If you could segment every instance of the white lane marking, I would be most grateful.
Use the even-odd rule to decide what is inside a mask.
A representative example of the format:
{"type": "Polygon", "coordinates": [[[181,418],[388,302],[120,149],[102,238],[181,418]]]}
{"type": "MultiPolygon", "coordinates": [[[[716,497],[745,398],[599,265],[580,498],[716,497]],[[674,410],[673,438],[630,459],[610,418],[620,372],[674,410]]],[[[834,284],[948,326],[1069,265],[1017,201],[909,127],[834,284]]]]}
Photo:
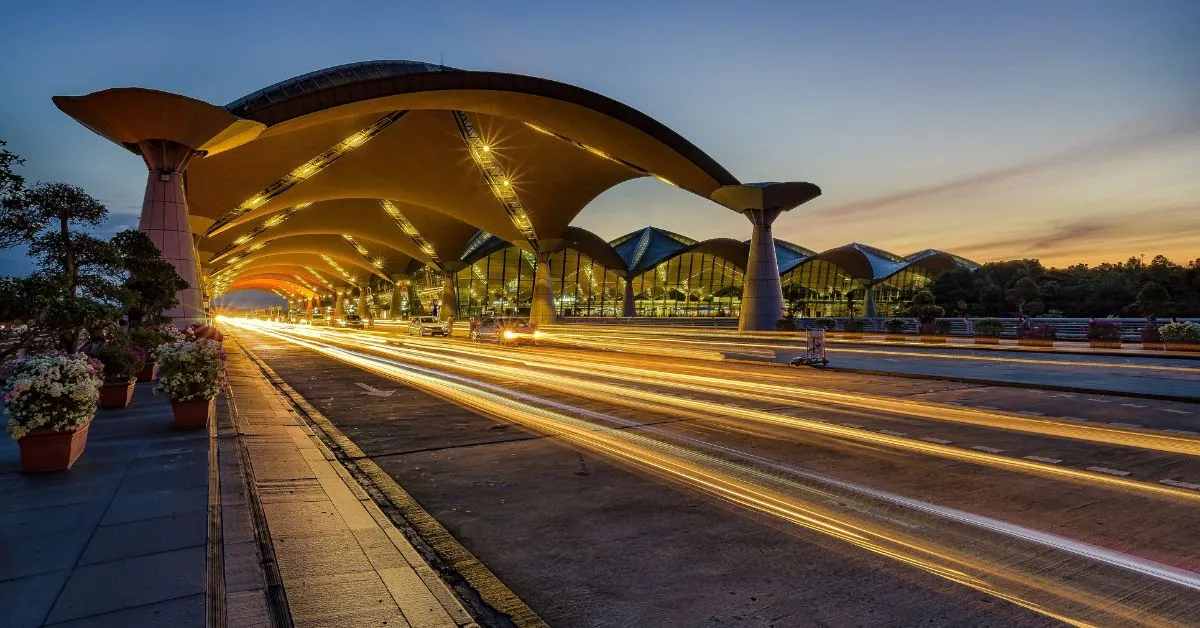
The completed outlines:
{"type": "Polygon", "coordinates": [[[1127,476],[1131,474],[1131,472],[1096,466],[1090,466],[1086,469],[1093,471],[1106,474],[1120,476],[1127,476]]]}
{"type": "Polygon", "coordinates": [[[1190,435],[1200,435],[1200,432],[1197,432],[1188,430],[1170,429],[1166,429],[1165,432],[1177,434],[1190,435]]]}
{"type": "Polygon", "coordinates": [[[1032,411],[1022,410],[1021,413],[1023,414],[1035,416],[1045,416],[1044,413],[1032,411]]]}
{"type": "Polygon", "coordinates": [[[1112,403],[1112,401],[1110,400],[1106,400],[1091,398],[1087,398],[1087,402],[1088,401],[1099,403],[1112,403]]]}
{"type": "Polygon", "coordinates": [[[1034,456],[1026,456],[1023,458],[1030,460],[1041,462],[1049,464],[1058,464],[1063,461],[1060,459],[1038,456],[1034,456]]]}
{"type": "Polygon", "coordinates": [[[1171,479],[1164,479],[1159,481],[1162,484],[1181,488],[1185,488],[1195,490],[1200,490],[1200,484],[1184,482],[1171,479]]]}
{"type": "Polygon", "coordinates": [[[356,382],[355,385],[363,389],[363,394],[368,395],[382,397],[389,397],[394,394],[395,390],[388,390],[386,391],[378,389],[364,383],[356,382]]]}
{"type": "Polygon", "coordinates": [[[976,406],[979,408],[987,409],[992,410],[996,410],[999,409],[995,406],[987,405],[981,405],[983,404],[976,406]]]}
{"type": "Polygon", "coordinates": [[[1136,408],[1143,409],[1141,408],[1146,408],[1148,406],[1143,405],[1128,403],[1122,403],[1121,405],[1127,407],[1136,408]]]}
{"type": "Polygon", "coordinates": [[[1062,417],[1063,419],[1075,421],[1081,421],[1085,422],[1089,421],[1089,419],[1078,417],[1062,417]]]}
{"type": "Polygon", "coordinates": [[[1163,411],[1171,413],[1180,414],[1187,414],[1189,415],[1194,413],[1190,411],[1172,409],[1163,409],[1163,411]]]}
{"type": "Polygon", "coordinates": [[[955,401],[946,401],[948,402],[944,402],[948,405],[952,405],[959,406],[964,405],[963,403],[955,401]]]}
{"type": "Polygon", "coordinates": [[[894,436],[906,436],[907,433],[895,431],[887,430],[879,430],[880,433],[886,434],[894,436]]]}
{"type": "MultiPolygon", "coordinates": [[[[696,438],[678,437],[682,440],[703,448],[722,450],[773,468],[925,512],[1077,555],[1136,572],[1200,591],[1200,574],[1116,551],[990,518],[910,498],[801,469],[773,460],[728,447],[712,444],[696,438]]],[[[432,374],[487,390],[499,397],[503,394],[530,401],[536,401],[555,407],[604,420],[627,424],[633,423],[593,411],[549,400],[466,377],[401,362],[397,360],[346,349],[335,349],[342,352],[376,362],[386,363],[402,371],[432,374]]],[[[666,430],[650,429],[665,434],[666,430]]]]}
{"type": "Polygon", "coordinates": [[[1111,425],[1126,427],[1130,427],[1139,428],[1143,425],[1138,424],[1123,422],[1112,422],[1111,425]]]}
{"type": "Polygon", "coordinates": [[[842,423],[843,426],[858,429],[862,429],[864,426],[860,424],[848,423],[842,423]]]}
{"type": "Polygon", "coordinates": [[[934,443],[939,444],[950,444],[954,441],[937,438],[929,437],[925,437],[920,439],[920,440],[934,443]]]}
{"type": "Polygon", "coordinates": [[[979,445],[971,446],[971,449],[982,451],[995,454],[1000,453],[1004,451],[1003,449],[996,448],[979,445]]]}
{"type": "Polygon", "coordinates": [[[1036,389],[1031,389],[1026,392],[1028,392],[1034,394],[1045,394],[1045,391],[1040,390],[1036,389]]]}

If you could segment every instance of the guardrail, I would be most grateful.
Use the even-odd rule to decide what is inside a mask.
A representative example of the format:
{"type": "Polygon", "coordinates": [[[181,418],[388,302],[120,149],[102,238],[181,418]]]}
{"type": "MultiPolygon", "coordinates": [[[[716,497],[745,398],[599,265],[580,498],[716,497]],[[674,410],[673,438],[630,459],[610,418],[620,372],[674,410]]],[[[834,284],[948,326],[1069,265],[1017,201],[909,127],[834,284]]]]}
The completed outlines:
{"type": "MultiPolygon", "coordinates": [[[[1076,339],[1081,340],[1087,339],[1089,318],[1035,318],[1027,320],[1032,324],[1037,325],[1047,324],[1054,328],[1058,338],[1064,340],[1076,339]]],[[[1147,324],[1146,318],[1107,318],[1098,320],[1115,323],[1120,327],[1122,340],[1140,341],[1140,332],[1147,324]]],[[[950,322],[952,336],[970,336],[967,319],[944,317],[936,320],[950,322]]],[[[1001,337],[1015,338],[1021,319],[1015,318],[999,318],[1004,326],[1001,337]]],[[[868,332],[885,332],[883,325],[885,319],[880,318],[870,319],[860,318],[868,332]]],[[[797,329],[815,329],[817,318],[795,318],[797,329]]],[[[919,324],[915,318],[899,318],[905,322],[904,333],[916,333],[919,329],[919,324]]],[[[834,331],[844,330],[847,317],[833,318],[835,325],[834,331]]],[[[1194,322],[1200,324],[1200,318],[1186,318],[1177,320],[1194,322]]],[[[979,318],[970,318],[969,322],[971,327],[978,323],[979,318]]],[[[1158,318],[1157,323],[1160,326],[1170,321],[1158,318]]]]}

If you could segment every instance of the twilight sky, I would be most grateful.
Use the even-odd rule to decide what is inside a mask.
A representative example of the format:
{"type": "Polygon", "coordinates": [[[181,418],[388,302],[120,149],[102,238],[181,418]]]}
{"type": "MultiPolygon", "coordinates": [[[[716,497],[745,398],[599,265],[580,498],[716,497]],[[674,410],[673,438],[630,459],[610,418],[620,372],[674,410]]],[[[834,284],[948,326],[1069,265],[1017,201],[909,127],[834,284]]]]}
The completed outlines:
{"type": "MultiPolygon", "coordinates": [[[[1051,265],[1122,260],[1133,255],[1163,253],[1179,262],[1200,258],[1200,0],[1162,0],[735,2],[377,2],[293,0],[287,3],[12,0],[0,19],[0,138],[27,160],[22,172],[30,180],[65,180],[82,186],[110,206],[114,229],[135,225],[145,177],[142,162],[91,133],[53,107],[49,97],[119,86],[141,86],[173,91],[221,104],[288,77],[336,64],[373,59],[408,59],[547,77],[592,89],[641,110],[686,136],[743,181],[808,180],[822,186],[825,196],[778,219],[778,236],[818,250],[857,241],[903,254],[933,246],[981,261],[1034,256],[1051,265]]],[[[698,238],[750,236],[746,220],[703,199],[648,179],[612,188],[584,210],[575,223],[610,239],[650,223],[698,238]]],[[[18,269],[20,254],[0,251],[0,272],[18,269]]]]}

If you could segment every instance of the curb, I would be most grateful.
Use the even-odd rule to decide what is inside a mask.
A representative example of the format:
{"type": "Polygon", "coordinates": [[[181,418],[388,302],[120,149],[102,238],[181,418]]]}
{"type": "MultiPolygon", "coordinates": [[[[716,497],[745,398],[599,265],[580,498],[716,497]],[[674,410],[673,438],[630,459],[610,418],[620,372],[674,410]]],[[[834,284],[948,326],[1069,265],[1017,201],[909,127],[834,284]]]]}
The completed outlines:
{"type": "MultiPolygon", "coordinates": [[[[824,366],[817,370],[848,373],[925,380],[946,381],[998,387],[1035,389],[1140,399],[1171,401],[1186,403],[1200,403],[1200,398],[1192,396],[1151,393],[1138,393],[1126,391],[1115,391],[1083,387],[1048,384],[1034,384],[965,377],[895,372],[889,371],[830,366],[824,366]]],[[[786,363],[730,358],[720,361],[732,363],[773,367],[796,368],[786,363]]]]}
{"type": "Polygon", "coordinates": [[[971,350],[1020,353],[1033,353],[1051,355],[1073,355],[1084,356],[1186,360],[1200,361],[1200,353],[1157,350],[1137,350],[1133,353],[1117,350],[1084,350],[1070,347],[1058,348],[1053,347],[1031,348],[1008,345],[982,345],[951,343],[893,342],[870,340],[845,340],[837,338],[827,338],[827,343],[833,345],[882,347],[897,348],[945,349],[963,351],[971,350]]]}
{"type": "Polygon", "coordinates": [[[298,413],[317,433],[359,483],[370,483],[363,487],[386,513],[389,506],[412,528],[420,542],[417,546],[425,545],[435,553],[436,562],[443,563],[437,570],[457,575],[463,581],[447,583],[469,604],[481,615],[503,615],[495,619],[507,620],[519,628],[543,628],[549,626],[477,558],[458,541],[404,489],[322,414],[288,384],[240,340],[232,338],[271,384],[291,403],[298,413]],[[481,609],[480,603],[490,608],[481,609]]]}

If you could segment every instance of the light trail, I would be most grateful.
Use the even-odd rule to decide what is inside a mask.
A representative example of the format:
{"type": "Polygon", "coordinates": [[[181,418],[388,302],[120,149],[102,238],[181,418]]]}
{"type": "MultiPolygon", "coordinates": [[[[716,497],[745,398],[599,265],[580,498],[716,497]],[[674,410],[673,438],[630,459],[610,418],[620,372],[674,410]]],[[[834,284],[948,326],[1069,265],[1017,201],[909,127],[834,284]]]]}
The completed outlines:
{"type": "MultiPolygon", "coordinates": [[[[758,512],[766,514],[1006,600],[1073,625],[1108,625],[1136,623],[1182,625],[1176,619],[1155,614],[1153,602],[1166,593],[1148,586],[1108,588],[1107,594],[1092,593],[1106,589],[1099,570],[1065,562],[1062,557],[985,543],[974,537],[956,539],[975,551],[993,554],[990,558],[977,558],[947,545],[956,542],[953,534],[940,542],[892,529],[887,519],[859,508],[860,515],[834,512],[788,493],[814,494],[813,488],[716,457],[625,430],[602,427],[570,415],[595,416],[599,413],[384,357],[354,352],[238,321],[234,325],[249,328],[436,394],[486,414],[506,419],[581,447],[618,459],[758,512]],[[864,514],[881,521],[863,521],[864,514]]],[[[1200,575],[1091,545],[835,480],[835,487],[904,505],[915,511],[973,527],[1192,590],[1200,590],[1200,575]]]]}
{"type": "MultiPolygon", "coordinates": [[[[1118,489],[1159,498],[1165,497],[1188,502],[1200,502],[1200,492],[1177,487],[991,453],[826,422],[820,419],[799,417],[634,388],[618,386],[575,377],[545,374],[514,366],[503,366],[470,358],[444,358],[422,350],[402,349],[377,342],[369,343],[358,340],[349,334],[338,334],[327,341],[378,352],[421,363],[444,367],[454,364],[468,371],[508,377],[532,383],[549,390],[606,403],[627,403],[632,400],[636,409],[658,411],[667,408],[742,419],[911,452],[1023,473],[1032,473],[1083,484],[1118,489]]],[[[1111,428],[1107,437],[1117,439],[1123,430],[1111,428]]],[[[685,389],[707,393],[707,388],[696,386],[680,386],[685,389]]],[[[1195,444],[1195,439],[1163,436],[1195,444]]],[[[1142,434],[1130,433],[1132,443],[1142,434]]],[[[513,362],[522,362],[515,358],[508,358],[513,362]]]]}

